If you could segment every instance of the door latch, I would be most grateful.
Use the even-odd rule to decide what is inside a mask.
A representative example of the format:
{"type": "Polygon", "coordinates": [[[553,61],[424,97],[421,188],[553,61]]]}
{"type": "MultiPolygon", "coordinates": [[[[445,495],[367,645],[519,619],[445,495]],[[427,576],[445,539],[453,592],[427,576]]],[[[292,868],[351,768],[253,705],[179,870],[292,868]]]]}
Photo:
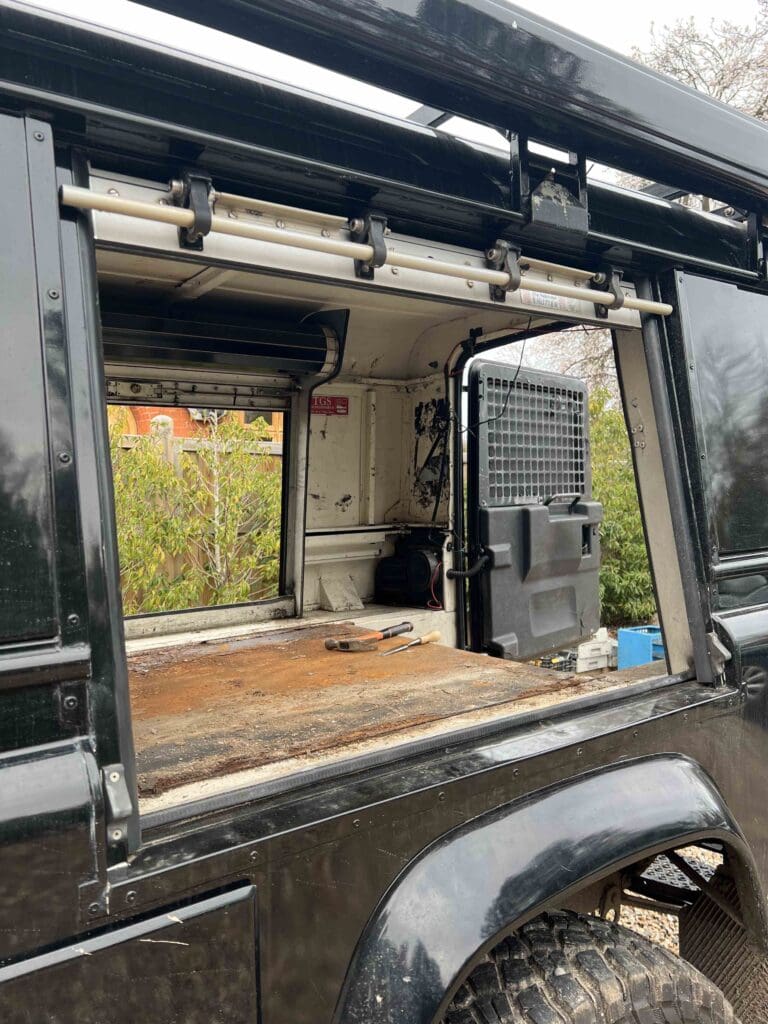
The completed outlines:
{"type": "Polygon", "coordinates": [[[128,821],[133,813],[133,805],[126,781],[124,766],[120,762],[102,767],[102,779],[105,798],[108,845],[115,846],[125,842],[127,831],[128,821]]]}

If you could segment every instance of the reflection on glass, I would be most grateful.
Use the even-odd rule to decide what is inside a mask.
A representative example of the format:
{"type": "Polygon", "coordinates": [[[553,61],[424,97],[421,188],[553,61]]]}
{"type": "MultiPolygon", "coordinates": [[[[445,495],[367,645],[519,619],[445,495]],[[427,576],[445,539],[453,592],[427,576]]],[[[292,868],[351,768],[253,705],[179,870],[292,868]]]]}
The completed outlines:
{"type": "Polygon", "coordinates": [[[692,330],[690,339],[698,383],[708,479],[720,554],[768,549],[768,474],[766,470],[768,447],[768,297],[740,290],[735,286],[687,276],[685,291],[692,330]]]}

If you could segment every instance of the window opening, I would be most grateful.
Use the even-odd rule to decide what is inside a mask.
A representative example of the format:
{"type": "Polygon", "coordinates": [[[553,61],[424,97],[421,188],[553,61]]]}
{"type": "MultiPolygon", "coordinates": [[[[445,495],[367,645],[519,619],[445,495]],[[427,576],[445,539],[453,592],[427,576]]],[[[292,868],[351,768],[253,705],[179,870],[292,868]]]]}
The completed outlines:
{"type": "Polygon", "coordinates": [[[108,416],[124,614],[133,615],[264,601],[279,596],[283,491],[282,441],[284,413],[193,408],[109,405],[108,416]]]}

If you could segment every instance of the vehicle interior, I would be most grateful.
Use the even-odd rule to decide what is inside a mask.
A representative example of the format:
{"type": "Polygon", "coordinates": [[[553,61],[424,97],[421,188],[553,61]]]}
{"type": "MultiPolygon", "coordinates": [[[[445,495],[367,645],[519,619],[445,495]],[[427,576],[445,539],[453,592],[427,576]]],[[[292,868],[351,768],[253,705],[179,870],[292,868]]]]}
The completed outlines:
{"type": "MultiPolygon", "coordinates": [[[[390,249],[451,262],[461,278],[384,265],[361,279],[349,259],[281,243],[211,232],[198,248],[183,246],[177,227],[101,208],[93,214],[133,726],[142,809],[152,810],[287,776],[369,753],[638,681],[655,670],[576,675],[535,666],[532,657],[590,636],[599,625],[599,505],[591,500],[586,389],[579,381],[527,370],[519,355],[494,363],[494,349],[577,325],[610,326],[632,341],[639,337],[640,313],[628,307],[600,310],[583,295],[587,274],[563,266],[524,264],[522,287],[499,300],[482,278],[487,259],[482,253],[390,235],[390,249]],[[359,638],[402,622],[409,630],[355,652],[328,648],[326,641],[359,638]],[[161,550],[149,582],[131,562],[152,545],[161,550]],[[383,653],[429,633],[434,641],[385,657],[383,653]],[[269,534],[269,552],[250,543],[269,534]],[[270,478],[268,497],[253,481],[270,478]],[[155,491],[141,491],[152,472],[155,491]],[[235,466],[233,450],[247,452],[235,466]]],[[[234,196],[214,209],[229,220],[321,239],[349,237],[348,225],[234,196]]],[[[107,205],[117,199],[163,207],[173,205],[173,186],[92,171],[89,189],[107,205]]]]}

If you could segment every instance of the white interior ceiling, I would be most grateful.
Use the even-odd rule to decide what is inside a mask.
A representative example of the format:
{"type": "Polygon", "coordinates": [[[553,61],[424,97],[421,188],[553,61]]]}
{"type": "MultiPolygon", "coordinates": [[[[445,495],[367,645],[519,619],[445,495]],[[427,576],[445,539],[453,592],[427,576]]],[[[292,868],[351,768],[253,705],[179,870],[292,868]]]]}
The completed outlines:
{"type": "Polygon", "coordinates": [[[249,310],[265,316],[292,315],[298,319],[317,311],[344,308],[350,311],[343,375],[352,378],[411,379],[435,373],[435,362],[441,367],[456,344],[468,336],[470,328],[481,328],[486,333],[542,326],[552,321],[548,316],[535,317],[504,307],[486,308],[393,292],[238,269],[202,266],[197,262],[101,248],[97,252],[98,280],[114,296],[118,296],[125,312],[141,312],[142,303],[190,306],[202,300],[224,305],[241,314],[249,310]]]}

